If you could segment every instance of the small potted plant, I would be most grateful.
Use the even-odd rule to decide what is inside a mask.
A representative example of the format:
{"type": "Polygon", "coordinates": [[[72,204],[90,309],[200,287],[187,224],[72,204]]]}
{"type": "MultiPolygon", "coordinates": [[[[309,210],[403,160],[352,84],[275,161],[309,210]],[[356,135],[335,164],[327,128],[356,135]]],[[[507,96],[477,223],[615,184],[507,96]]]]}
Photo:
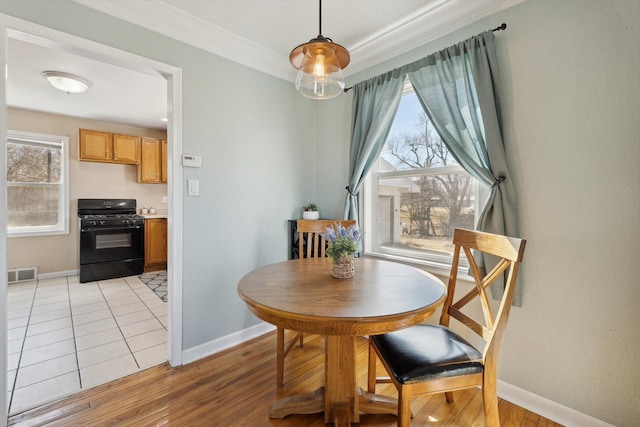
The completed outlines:
{"type": "Polygon", "coordinates": [[[332,259],[333,265],[332,276],[338,278],[349,278],[353,277],[355,272],[354,263],[354,254],[360,251],[360,234],[357,225],[352,225],[347,228],[343,227],[340,223],[334,223],[334,227],[327,227],[326,232],[321,234],[328,242],[328,247],[325,254],[332,259]]]}
{"type": "Polygon", "coordinates": [[[317,207],[314,203],[310,203],[305,206],[303,206],[303,219],[310,220],[315,220],[319,219],[319,212],[317,207]]]}

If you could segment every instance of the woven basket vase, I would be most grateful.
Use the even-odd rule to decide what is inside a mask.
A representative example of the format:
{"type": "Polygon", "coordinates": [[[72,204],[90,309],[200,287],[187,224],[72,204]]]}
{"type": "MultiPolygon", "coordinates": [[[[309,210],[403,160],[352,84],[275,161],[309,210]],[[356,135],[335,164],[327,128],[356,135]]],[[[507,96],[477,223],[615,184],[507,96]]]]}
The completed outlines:
{"type": "Polygon", "coordinates": [[[342,278],[340,279],[349,278],[353,278],[355,270],[354,267],[354,255],[352,254],[350,255],[340,257],[337,261],[333,263],[332,276],[336,278],[342,278]]]}

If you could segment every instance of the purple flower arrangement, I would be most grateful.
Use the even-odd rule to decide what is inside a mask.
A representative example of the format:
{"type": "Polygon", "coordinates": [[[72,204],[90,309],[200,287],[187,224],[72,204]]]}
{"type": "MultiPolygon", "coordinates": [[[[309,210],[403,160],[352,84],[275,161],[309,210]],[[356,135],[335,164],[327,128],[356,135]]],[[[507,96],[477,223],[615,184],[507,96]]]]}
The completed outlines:
{"type": "Polygon", "coordinates": [[[337,263],[340,257],[351,255],[360,251],[360,233],[356,224],[352,225],[347,228],[343,227],[340,223],[334,223],[334,227],[326,227],[326,233],[320,233],[329,243],[326,252],[327,256],[331,257],[334,263],[337,263]]]}

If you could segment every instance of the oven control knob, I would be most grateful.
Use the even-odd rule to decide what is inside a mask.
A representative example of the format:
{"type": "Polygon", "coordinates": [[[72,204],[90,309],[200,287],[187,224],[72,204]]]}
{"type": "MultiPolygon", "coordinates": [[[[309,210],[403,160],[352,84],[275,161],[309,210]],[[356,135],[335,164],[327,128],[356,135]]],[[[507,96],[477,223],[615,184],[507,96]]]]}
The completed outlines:
{"type": "Polygon", "coordinates": [[[91,225],[94,226],[96,225],[96,221],[91,221],[91,225]]]}
{"type": "Polygon", "coordinates": [[[105,223],[105,221],[100,221],[100,225],[104,225],[105,223]]]}

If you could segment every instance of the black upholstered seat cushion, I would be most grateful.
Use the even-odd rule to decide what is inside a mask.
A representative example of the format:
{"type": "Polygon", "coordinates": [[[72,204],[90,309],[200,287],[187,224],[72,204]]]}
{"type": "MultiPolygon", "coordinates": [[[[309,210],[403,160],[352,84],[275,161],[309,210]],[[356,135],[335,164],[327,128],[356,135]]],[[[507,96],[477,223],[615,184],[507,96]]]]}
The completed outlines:
{"type": "Polygon", "coordinates": [[[401,383],[410,383],[468,374],[479,373],[483,372],[482,354],[464,339],[446,327],[437,325],[417,325],[406,329],[391,333],[369,337],[378,349],[397,380],[401,383]]]}

